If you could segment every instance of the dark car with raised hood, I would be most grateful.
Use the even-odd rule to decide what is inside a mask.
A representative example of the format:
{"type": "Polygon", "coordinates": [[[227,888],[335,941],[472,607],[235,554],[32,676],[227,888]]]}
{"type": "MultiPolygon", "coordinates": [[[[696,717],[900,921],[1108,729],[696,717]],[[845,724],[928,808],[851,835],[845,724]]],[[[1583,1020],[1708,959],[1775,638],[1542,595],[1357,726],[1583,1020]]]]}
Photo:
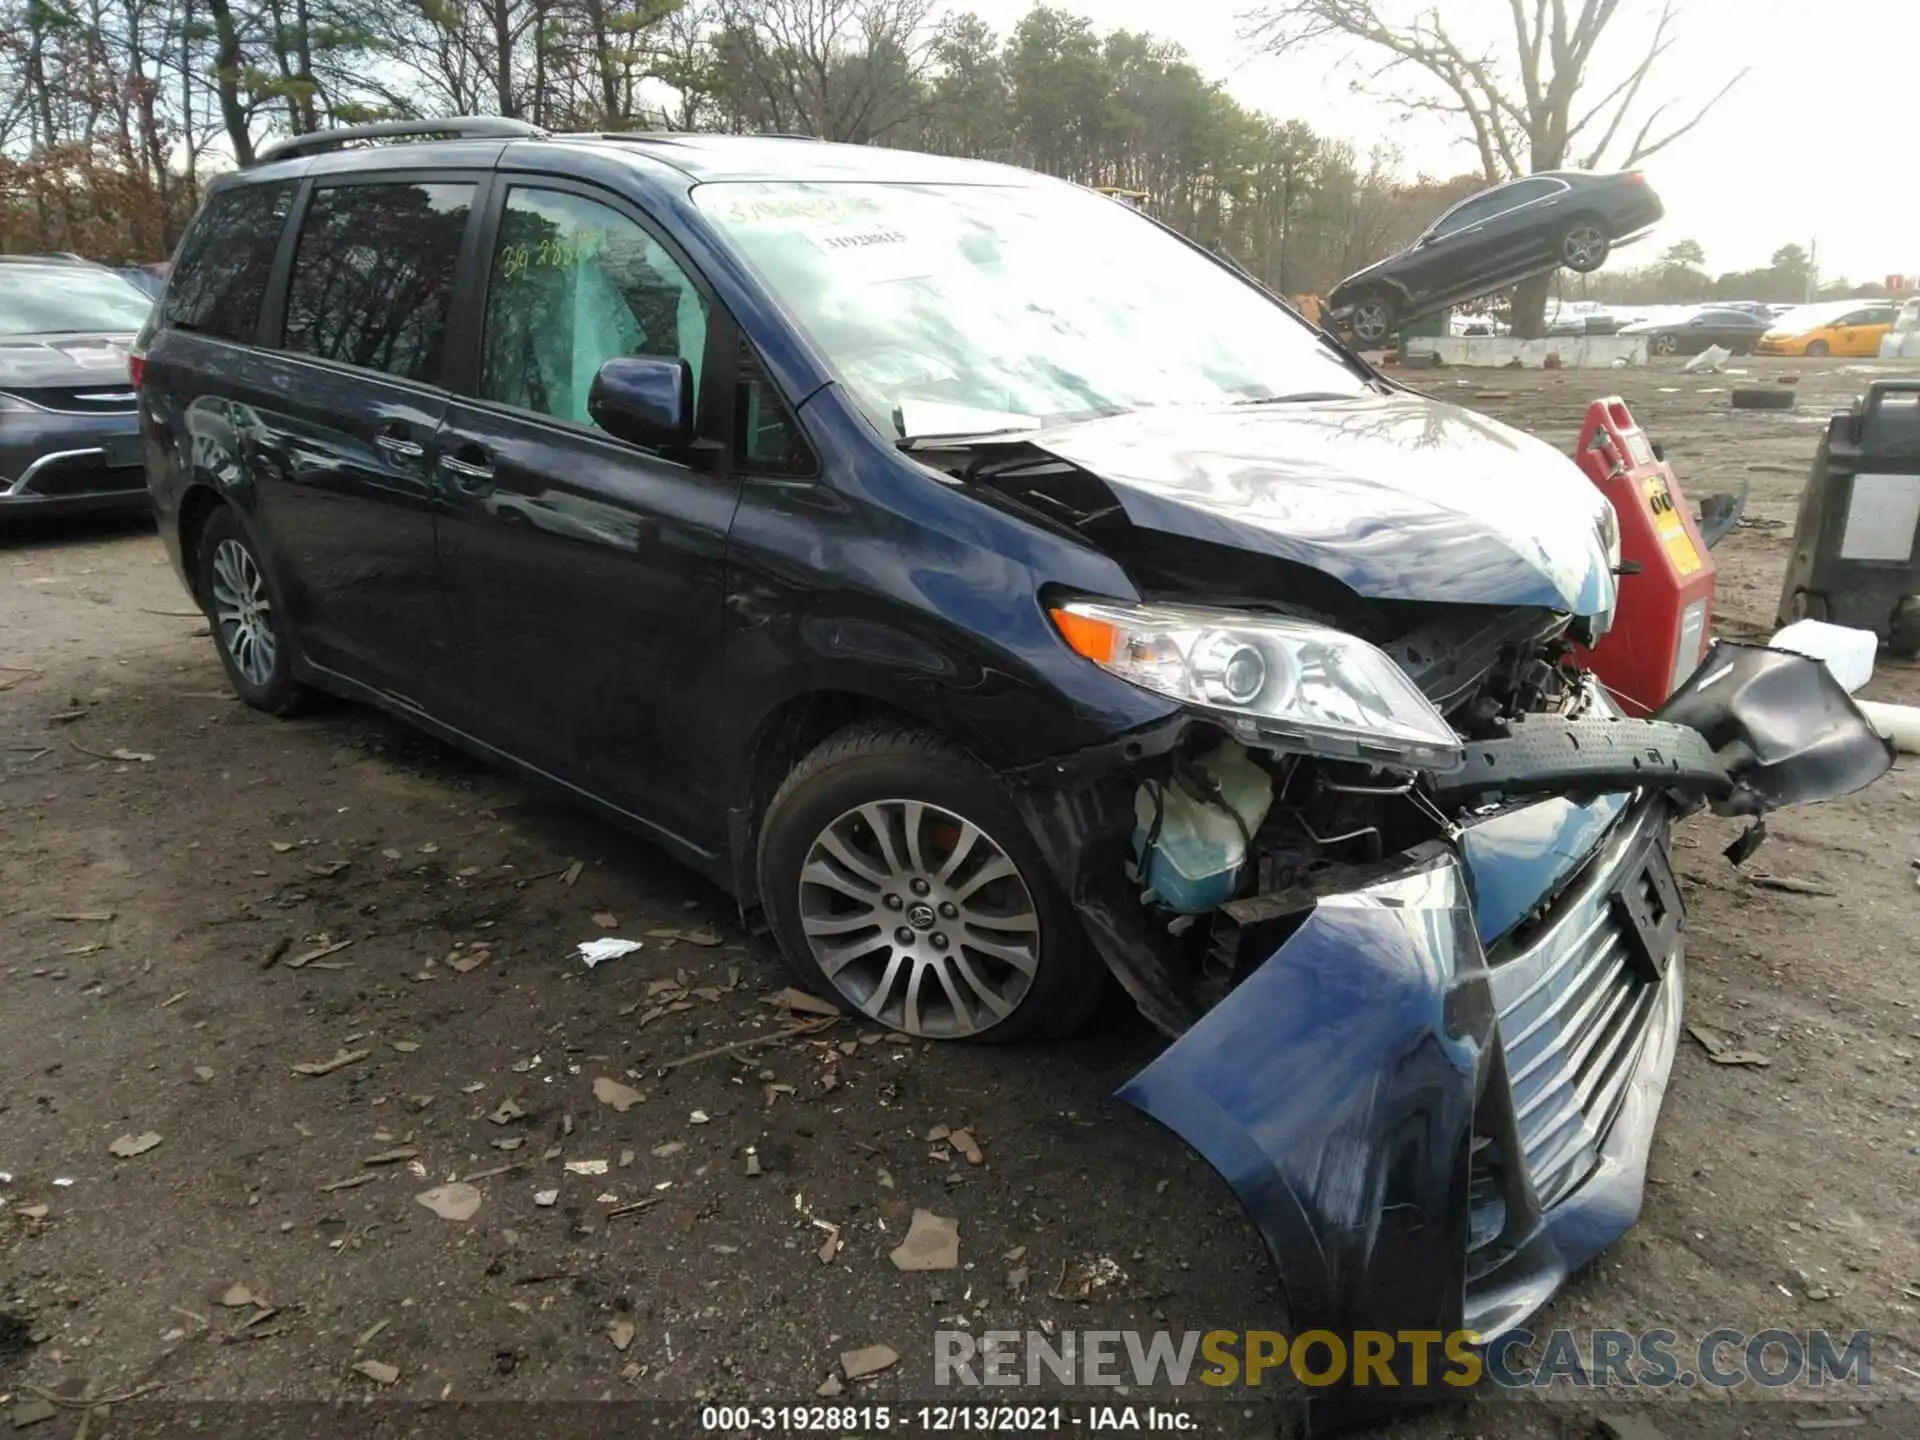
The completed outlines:
{"type": "Polygon", "coordinates": [[[109,509],[144,514],[149,503],[141,461],[137,405],[129,374],[129,345],[151,311],[152,299],[111,270],[70,256],[0,256],[0,524],[23,515],[109,509]]]}
{"type": "MultiPolygon", "coordinates": [[[[1237,272],[1145,216],[1073,185],[996,165],[766,136],[554,135],[496,119],[305,136],[212,187],[139,348],[145,449],[163,536],[242,698],[288,715],[315,689],[369,702],[599,810],[728,888],[809,987],[882,1025],[922,1038],[1023,1040],[1072,1029],[1116,979],[1171,1042],[1122,1092],[1204,1154],[1241,1196],[1281,1269],[1292,1327],[1510,1331],[1631,1222],[1680,1021],[1682,904],[1667,853],[1671,817],[1702,801],[1746,814],[1867,784],[1889,753],[1820,665],[1768,650],[1721,647],[1660,719],[1622,719],[1574,655],[1609,627],[1620,552],[1612,513],[1575,465],[1536,438],[1393,385],[1237,272]]],[[[1350,1420],[1365,1397],[1336,1389],[1315,1403],[1350,1420]]]]}
{"type": "Polygon", "coordinates": [[[1568,170],[1538,173],[1482,191],[1449,209],[1406,248],[1341,281],[1328,296],[1331,315],[1367,347],[1384,343],[1404,321],[1508,287],[1561,265],[1583,275],[1600,268],[1614,249],[1644,236],[1664,215],[1663,205],[1641,171],[1603,173],[1568,170]]]}

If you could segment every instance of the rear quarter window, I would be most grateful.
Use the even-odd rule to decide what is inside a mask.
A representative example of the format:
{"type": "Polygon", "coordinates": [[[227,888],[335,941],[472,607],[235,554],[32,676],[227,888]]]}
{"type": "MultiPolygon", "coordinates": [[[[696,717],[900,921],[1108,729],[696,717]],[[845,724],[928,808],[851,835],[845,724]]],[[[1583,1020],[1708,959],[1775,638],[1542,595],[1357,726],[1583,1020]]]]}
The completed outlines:
{"type": "Polygon", "coordinates": [[[276,252],[295,192],[293,181],[236,186],[218,192],[208,200],[190,228],[169,275],[162,311],[165,324],[235,341],[252,342],[276,252]]]}
{"type": "Polygon", "coordinates": [[[288,287],[283,348],[414,381],[438,383],[459,252],[475,194],[474,184],[368,181],[316,188],[303,220],[288,287]]]}

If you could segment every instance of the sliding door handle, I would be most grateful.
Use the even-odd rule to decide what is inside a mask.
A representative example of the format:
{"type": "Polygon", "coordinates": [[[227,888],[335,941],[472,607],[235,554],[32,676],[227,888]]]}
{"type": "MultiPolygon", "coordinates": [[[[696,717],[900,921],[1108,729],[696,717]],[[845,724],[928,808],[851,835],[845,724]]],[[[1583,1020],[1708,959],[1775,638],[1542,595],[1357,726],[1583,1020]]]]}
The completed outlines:
{"type": "Polygon", "coordinates": [[[442,454],[437,462],[439,468],[454,488],[463,494],[474,496],[484,495],[492,489],[495,478],[494,469],[489,465],[442,454]]]}
{"type": "Polygon", "coordinates": [[[381,433],[374,436],[374,444],[389,456],[397,460],[412,462],[419,462],[425,456],[425,448],[421,443],[396,434],[381,433]]]}

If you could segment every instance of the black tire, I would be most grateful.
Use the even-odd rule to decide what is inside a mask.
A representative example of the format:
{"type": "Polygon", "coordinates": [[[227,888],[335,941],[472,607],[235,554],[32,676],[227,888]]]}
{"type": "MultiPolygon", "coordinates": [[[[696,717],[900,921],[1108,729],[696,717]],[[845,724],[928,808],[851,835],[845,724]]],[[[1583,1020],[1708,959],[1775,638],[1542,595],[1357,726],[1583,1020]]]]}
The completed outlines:
{"type": "Polygon", "coordinates": [[[1890,625],[1889,648],[1896,657],[1908,660],[1920,658],[1920,596],[1905,596],[1897,604],[1891,617],[1890,625]]]}
{"type": "Polygon", "coordinates": [[[1652,346],[1653,353],[1662,356],[1671,356],[1677,354],[1679,349],[1679,342],[1677,337],[1671,334],[1662,334],[1655,337],[1652,346]]]}
{"type": "Polygon", "coordinates": [[[222,666],[233,689],[248,705],[277,716],[293,716],[311,700],[311,692],[292,675],[292,643],[285,619],[286,613],[256,547],[229,506],[222,506],[209,517],[198,544],[198,589],[222,666]],[[237,607],[227,602],[239,591],[250,594],[252,603],[237,607]],[[271,644],[262,644],[261,635],[270,637],[271,644]]]}
{"type": "Polygon", "coordinates": [[[1560,249],[1561,262],[1570,270],[1582,274],[1594,272],[1603,266],[1610,253],[1610,239],[1603,224],[1596,217],[1586,216],[1575,220],[1563,234],[1560,249]]]}
{"type": "Polygon", "coordinates": [[[1363,347],[1372,348],[1385,344],[1399,325],[1398,307],[1393,296],[1383,291],[1369,291],[1356,300],[1348,317],[1348,327],[1363,347]]]}
{"type": "Polygon", "coordinates": [[[1827,342],[1818,340],[1810,342],[1806,347],[1803,355],[1807,358],[1826,358],[1830,353],[1830,348],[1827,342]]]}
{"type": "Polygon", "coordinates": [[[799,762],[774,794],[761,827],[757,861],[761,900],[787,963],[806,988],[894,1029],[928,1038],[1013,1042],[1066,1034],[1085,1022],[1111,984],[1003,782],[944,737],[893,720],[858,723],[830,737],[799,762]],[[829,977],[806,930],[808,922],[851,937],[842,947],[854,952],[829,977]],[[1032,919],[1030,943],[1019,938],[1027,929],[1000,930],[957,914],[949,895],[973,909],[1032,919]],[[1027,973],[975,947],[995,935],[1012,937],[999,953],[1018,952],[1033,962],[1027,973]],[[879,885],[842,861],[816,853],[832,833],[835,843],[883,877],[879,885]],[[941,884],[939,861],[959,850],[963,824],[977,829],[944,889],[906,888],[941,884]],[[997,852],[1015,872],[966,894],[997,852]],[[1000,1016],[962,976],[970,973],[999,995],[1000,1016]],[[825,858],[839,883],[808,881],[825,858]],[[906,840],[905,813],[923,814],[916,839],[906,840]],[[889,836],[883,847],[866,814],[878,814],[889,836]],[[924,864],[886,866],[884,854],[903,860],[917,852],[924,864]]]}
{"type": "Polygon", "coordinates": [[[1793,408],[1795,401],[1795,391],[1789,387],[1771,386],[1743,386],[1732,389],[1730,397],[1731,408],[1753,410],[1784,410],[1793,408]]]}

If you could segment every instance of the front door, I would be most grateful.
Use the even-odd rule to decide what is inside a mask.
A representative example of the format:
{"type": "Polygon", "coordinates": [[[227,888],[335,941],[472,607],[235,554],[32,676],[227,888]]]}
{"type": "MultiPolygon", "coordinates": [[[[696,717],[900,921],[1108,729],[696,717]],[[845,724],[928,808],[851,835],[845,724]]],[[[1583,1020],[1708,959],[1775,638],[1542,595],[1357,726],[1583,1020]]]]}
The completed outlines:
{"type": "Polygon", "coordinates": [[[722,825],[715,778],[705,771],[696,737],[711,732],[717,710],[726,549],[738,489],[718,460],[718,400],[708,382],[713,310],[706,291],[635,209],[590,187],[541,181],[500,186],[488,249],[484,319],[467,386],[472,398],[451,402],[436,441],[441,562],[454,623],[471,658],[465,689],[474,733],[555,776],[616,804],[697,849],[714,848],[722,825]],[[601,432],[588,415],[589,388],[603,361],[633,355],[678,356],[693,367],[701,442],[687,455],[651,453],[601,432]]]}
{"type": "Polygon", "coordinates": [[[1402,277],[1415,307],[1452,297],[1467,298],[1491,288],[1490,253],[1483,242],[1484,224],[1504,207],[1504,190],[1495,190],[1465,201],[1441,218],[1415,246],[1402,277]]]}
{"type": "Polygon", "coordinates": [[[1831,352],[1836,356],[1861,357],[1878,357],[1880,340],[1891,328],[1891,311],[1868,308],[1852,312],[1835,322],[1831,352]]]}
{"type": "Polygon", "coordinates": [[[1536,273],[1540,266],[1559,263],[1561,239],[1565,228],[1563,201],[1568,188],[1564,182],[1537,176],[1505,187],[1506,206],[1485,221],[1481,232],[1491,272],[1503,279],[1536,273]]]}
{"type": "Polygon", "coordinates": [[[229,417],[264,528],[271,540],[294,630],[308,659],[414,708],[437,708],[452,684],[451,633],[438,575],[428,449],[444,415],[446,396],[440,386],[458,259],[477,193],[476,178],[451,176],[415,180],[380,177],[313,188],[300,217],[282,312],[278,346],[249,356],[247,384],[235,388],[229,417]]]}

